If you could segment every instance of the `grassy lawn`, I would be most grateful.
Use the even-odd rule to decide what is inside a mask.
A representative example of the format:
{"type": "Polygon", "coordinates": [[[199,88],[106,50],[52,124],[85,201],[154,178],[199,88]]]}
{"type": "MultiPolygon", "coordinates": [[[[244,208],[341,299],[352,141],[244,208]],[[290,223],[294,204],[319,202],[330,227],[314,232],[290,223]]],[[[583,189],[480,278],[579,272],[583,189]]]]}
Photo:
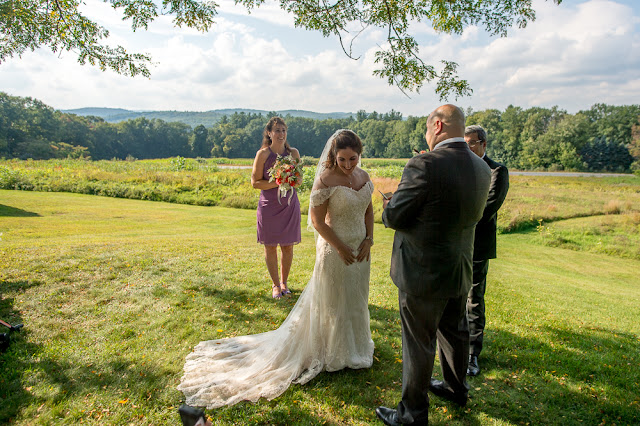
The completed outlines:
{"type": "MultiPolygon", "coordinates": [[[[290,285],[295,294],[290,300],[272,301],[261,246],[255,242],[255,211],[60,193],[0,190],[0,320],[26,324],[22,332],[13,334],[10,349],[0,356],[0,423],[25,424],[179,424],[177,409],[184,399],[177,389],[185,357],[198,341],[272,330],[283,321],[311,274],[315,257],[312,233],[303,230],[303,241],[296,249],[290,285]]],[[[640,260],[633,256],[568,248],[547,241],[577,230],[601,226],[592,218],[577,215],[552,222],[554,234],[544,227],[499,235],[499,259],[490,262],[486,346],[481,358],[482,375],[471,379],[471,402],[463,409],[433,397],[430,414],[433,424],[489,425],[526,424],[640,424],[640,260]]],[[[376,224],[370,292],[371,324],[376,350],[372,369],[321,374],[305,386],[295,385],[279,398],[254,404],[244,403],[208,412],[215,424],[376,424],[375,406],[394,406],[400,399],[401,367],[401,343],[396,290],[388,277],[392,232],[376,224]]],[[[638,194],[631,191],[626,198],[618,195],[623,210],[614,216],[602,216],[611,222],[606,232],[632,235],[638,194]]],[[[608,195],[599,197],[599,206],[610,202],[608,195]]],[[[600,242],[609,248],[615,236],[600,242]]],[[[589,244],[576,237],[572,244],[589,244]]]]}

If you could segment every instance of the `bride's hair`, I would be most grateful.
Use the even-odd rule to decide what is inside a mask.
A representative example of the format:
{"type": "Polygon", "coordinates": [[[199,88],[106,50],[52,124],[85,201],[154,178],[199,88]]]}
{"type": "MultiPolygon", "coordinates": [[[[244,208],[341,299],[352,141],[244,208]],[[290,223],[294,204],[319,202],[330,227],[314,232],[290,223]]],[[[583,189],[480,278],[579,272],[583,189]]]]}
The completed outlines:
{"type": "Polygon", "coordinates": [[[325,163],[325,168],[330,169],[334,168],[336,164],[336,157],[339,150],[350,148],[359,155],[361,155],[363,148],[362,141],[356,133],[346,129],[341,131],[333,138],[330,150],[327,155],[327,159],[325,163]]]}
{"type": "MultiPolygon", "coordinates": [[[[263,134],[262,149],[271,146],[272,142],[268,132],[271,132],[275,126],[279,124],[284,126],[286,130],[288,128],[286,124],[282,118],[276,116],[271,118],[265,127],[263,134]]],[[[291,146],[289,145],[288,141],[285,141],[285,148],[289,151],[291,150],[291,146]]]]}

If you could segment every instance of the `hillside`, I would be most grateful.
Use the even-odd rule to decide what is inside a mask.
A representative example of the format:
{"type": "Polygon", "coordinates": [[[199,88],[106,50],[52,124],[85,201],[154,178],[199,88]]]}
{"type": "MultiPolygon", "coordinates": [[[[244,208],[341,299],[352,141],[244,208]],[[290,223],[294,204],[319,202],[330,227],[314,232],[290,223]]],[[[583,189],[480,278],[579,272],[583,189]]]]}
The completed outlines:
{"type": "MultiPolygon", "coordinates": [[[[202,124],[209,128],[216,123],[225,115],[229,116],[235,113],[248,113],[270,115],[271,111],[239,108],[223,109],[213,110],[201,112],[193,111],[134,111],[117,108],[110,108],[88,107],[84,108],[65,110],[61,110],[61,112],[74,114],[82,116],[95,116],[103,118],[105,121],[114,123],[142,117],[149,119],[160,119],[167,122],[182,122],[193,127],[202,124]]],[[[319,120],[329,119],[348,118],[356,114],[342,112],[322,113],[300,110],[282,110],[275,112],[281,116],[303,117],[319,120]]]]}

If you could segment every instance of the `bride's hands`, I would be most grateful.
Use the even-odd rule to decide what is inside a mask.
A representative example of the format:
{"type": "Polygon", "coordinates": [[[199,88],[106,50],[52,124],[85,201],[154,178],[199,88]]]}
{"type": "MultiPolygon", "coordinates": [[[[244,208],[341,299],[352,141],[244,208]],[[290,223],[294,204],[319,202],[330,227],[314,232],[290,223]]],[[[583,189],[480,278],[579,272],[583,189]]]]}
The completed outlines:
{"type": "Polygon", "coordinates": [[[337,249],[339,255],[342,259],[346,265],[350,265],[354,263],[356,261],[356,257],[353,253],[350,247],[344,244],[342,244],[340,248],[337,249]]]}
{"type": "Polygon", "coordinates": [[[358,254],[356,258],[357,262],[361,262],[365,260],[369,261],[370,257],[370,250],[373,243],[372,239],[368,238],[367,238],[363,240],[358,249],[358,254]]]}

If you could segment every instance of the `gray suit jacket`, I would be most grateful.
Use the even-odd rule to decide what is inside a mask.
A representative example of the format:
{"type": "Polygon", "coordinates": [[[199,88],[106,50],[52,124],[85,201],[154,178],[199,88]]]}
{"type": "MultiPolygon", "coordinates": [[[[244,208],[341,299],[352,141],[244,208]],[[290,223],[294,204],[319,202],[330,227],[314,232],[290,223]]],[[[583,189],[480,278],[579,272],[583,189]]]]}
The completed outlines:
{"type": "Polygon", "coordinates": [[[475,225],[481,218],[486,203],[491,177],[490,167],[470,150],[465,142],[451,142],[431,152],[413,157],[405,167],[401,181],[382,217],[385,225],[396,230],[391,261],[391,277],[394,283],[401,291],[415,296],[456,297],[467,295],[472,283],[472,265],[475,225]]]}

